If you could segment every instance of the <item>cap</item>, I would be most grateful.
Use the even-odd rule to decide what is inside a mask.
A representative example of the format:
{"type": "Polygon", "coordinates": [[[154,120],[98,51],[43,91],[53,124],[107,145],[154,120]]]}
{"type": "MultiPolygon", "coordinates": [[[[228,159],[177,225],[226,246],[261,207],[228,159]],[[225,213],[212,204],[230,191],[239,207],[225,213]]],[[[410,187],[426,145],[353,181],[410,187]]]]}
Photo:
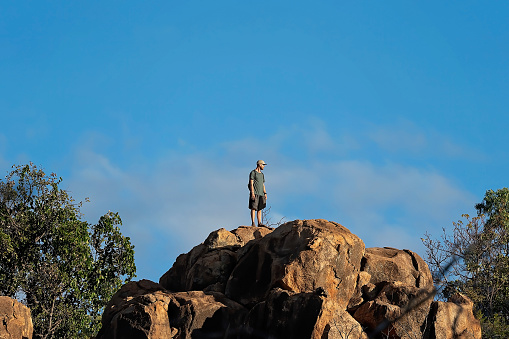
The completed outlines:
{"type": "Polygon", "coordinates": [[[268,165],[262,160],[258,160],[257,163],[257,165],[268,165]]]}

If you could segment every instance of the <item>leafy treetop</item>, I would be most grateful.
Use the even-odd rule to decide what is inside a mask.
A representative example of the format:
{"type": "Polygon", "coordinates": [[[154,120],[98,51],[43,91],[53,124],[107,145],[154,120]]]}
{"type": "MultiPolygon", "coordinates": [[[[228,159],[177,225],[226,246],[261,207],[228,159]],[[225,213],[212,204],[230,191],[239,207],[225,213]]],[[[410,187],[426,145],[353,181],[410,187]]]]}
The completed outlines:
{"type": "Polygon", "coordinates": [[[34,336],[40,338],[88,338],[96,333],[100,324],[100,315],[105,305],[119,287],[135,276],[134,248],[129,239],[120,233],[121,219],[118,213],[109,212],[102,216],[96,224],[92,225],[82,219],[80,211],[81,203],[77,203],[66,191],[59,188],[62,179],[53,173],[49,175],[31,163],[23,166],[13,166],[13,170],[4,181],[0,181],[0,294],[19,299],[31,309],[34,326],[34,336]]]}

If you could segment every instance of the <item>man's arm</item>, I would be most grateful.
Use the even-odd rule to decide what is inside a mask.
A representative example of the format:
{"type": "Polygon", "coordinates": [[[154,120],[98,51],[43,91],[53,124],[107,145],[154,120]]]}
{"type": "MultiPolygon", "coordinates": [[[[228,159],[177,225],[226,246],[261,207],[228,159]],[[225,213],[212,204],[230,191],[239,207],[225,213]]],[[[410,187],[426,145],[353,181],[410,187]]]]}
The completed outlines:
{"type": "Polygon", "coordinates": [[[265,195],[265,198],[267,198],[266,187],[265,189],[265,184],[263,184],[263,191],[265,195]]]}
{"type": "Polygon", "coordinates": [[[253,201],[255,197],[253,196],[255,196],[254,191],[254,180],[252,179],[251,178],[249,182],[250,184],[250,190],[251,194],[251,198],[253,201]]]}

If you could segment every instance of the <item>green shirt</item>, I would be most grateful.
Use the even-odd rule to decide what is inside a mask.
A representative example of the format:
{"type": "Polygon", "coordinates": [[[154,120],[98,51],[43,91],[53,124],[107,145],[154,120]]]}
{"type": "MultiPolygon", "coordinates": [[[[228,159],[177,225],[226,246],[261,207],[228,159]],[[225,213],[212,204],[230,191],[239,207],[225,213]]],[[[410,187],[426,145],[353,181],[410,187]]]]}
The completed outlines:
{"type": "Polygon", "coordinates": [[[264,195],[264,191],[263,186],[265,181],[264,176],[264,174],[255,170],[252,170],[250,174],[250,180],[254,180],[253,184],[254,190],[255,195],[263,196],[264,195]]]}

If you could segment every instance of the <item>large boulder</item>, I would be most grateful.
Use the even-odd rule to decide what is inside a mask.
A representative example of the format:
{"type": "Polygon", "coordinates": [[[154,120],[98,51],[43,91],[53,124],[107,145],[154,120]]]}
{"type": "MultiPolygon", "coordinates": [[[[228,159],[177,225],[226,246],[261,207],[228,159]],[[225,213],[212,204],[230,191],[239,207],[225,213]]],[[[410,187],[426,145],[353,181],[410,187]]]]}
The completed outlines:
{"type": "Polygon", "coordinates": [[[347,334],[352,338],[368,338],[359,323],[354,320],[347,312],[340,310],[330,303],[326,296],[315,293],[296,293],[279,288],[275,288],[269,294],[265,300],[255,305],[250,311],[237,339],[249,338],[277,338],[328,339],[345,338],[347,334]]]}
{"type": "Polygon", "coordinates": [[[387,337],[396,338],[422,338],[422,335],[427,325],[427,319],[432,298],[430,298],[427,290],[403,284],[402,282],[386,282],[377,284],[379,291],[375,298],[364,303],[353,313],[353,317],[362,325],[366,327],[370,330],[374,330],[378,325],[387,320],[390,322],[387,327],[383,332],[387,337]]]}
{"type": "Polygon", "coordinates": [[[250,311],[244,326],[248,333],[242,333],[238,338],[258,338],[262,337],[283,338],[312,338],[315,331],[315,326],[320,315],[323,302],[323,298],[313,293],[295,293],[276,288],[269,294],[265,300],[255,305],[250,311]]]}
{"type": "Polygon", "coordinates": [[[178,331],[170,326],[168,316],[168,305],[171,300],[171,296],[167,294],[162,286],[156,283],[146,280],[137,281],[133,281],[126,284],[114,295],[106,307],[102,317],[102,327],[96,338],[98,339],[117,338],[171,338],[178,331]]]}
{"type": "Polygon", "coordinates": [[[357,339],[368,339],[368,336],[361,324],[354,319],[348,312],[344,311],[338,311],[332,316],[325,327],[322,337],[319,339],[344,339],[348,338],[357,339]]]}
{"type": "Polygon", "coordinates": [[[252,240],[259,239],[272,231],[273,228],[245,226],[242,226],[230,232],[223,228],[211,233],[203,243],[193,248],[189,253],[180,255],[172,267],[160,278],[159,283],[168,290],[174,291],[207,290],[223,292],[228,278],[230,274],[237,262],[237,250],[252,240]]]}
{"type": "Polygon", "coordinates": [[[136,338],[143,339],[176,338],[183,339],[198,338],[208,333],[215,333],[221,337],[227,334],[229,330],[238,328],[247,312],[242,306],[228,299],[221,294],[212,292],[207,294],[201,291],[177,292],[171,292],[166,290],[159,284],[146,280],[131,282],[123,286],[115,295],[106,308],[102,321],[103,325],[96,339],[129,339],[136,338]]]}
{"type": "MultiPolygon", "coordinates": [[[[100,334],[114,323],[116,324],[118,320],[112,320],[119,315],[118,314],[127,310],[136,303],[135,299],[140,300],[145,299],[146,302],[153,295],[161,296],[160,299],[164,298],[162,296],[165,289],[160,284],[147,280],[142,280],[140,281],[132,281],[125,284],[114,294],[112,298],[106,306],[102,316],[102,323],[103,327],[100,334]]],[[[166,317],[167,310],[163,305],[161,309],[161,302],[156,302],[158,305],[149,305],[150,310],[146,310],[149,315],[149,322],[160,323],[160,321],[151,319],[158,319],[166,317]]],[[[148,330],[153,332],[156,330],[148,330]]],[[[102,336],[98,335],[98,339],[102,336]]],[[[150,300],[148,303],[152,303],[150,300]]]]}
{"type": "Polygon", "coordinates": [[[339,309],[345,309],[356,287],[356,283],[365,247],[361,239],[339,224],[322,220],[298,220],[284,224],[266,236],[255,242],[250,243],[242,249],[239,261],[232,272],[226,286],[225,294],[230,298],[244,305],[251,307],[265,299],[273,288],[278,288],[297,293],[312,293],[319,289],[330,299],[335,301],[339,309]]]}
{"type": "Polygon", "coordinates": [[[415,253],[409,250],[401,250],[388,247],[382,248],[367,248],[362,263],[362,270],[370,274],[371,276],[370,282],[374,284],[381,282],[388,282],[399,281],[406,285],[421,288],[429,289],[433,288],[433,282],[431,273],[427,265],[421,257],[415,253]]]}
{"type": "Polygon", "coordinates": [[[456,339],[481,338],[481,326],[479,321],[473,316],[473,302],[466,296],[458,293],[452,296],[447,302],[437,301],[433,302],[430,313],[431,325],[429,331],[429,338],[434,339],[456,339]]]}
{"type": "Polygon", "coordinates": [[[242,329],[241,325],[247,313],[247,309],[235,302],[226,298],[223,294],[216,292],[205,293],[201,291],[191,291],[187,292],[178,292],[173,294],[173,299],[168,308],[169,321],[171,326],[177,328],[177,338],[203,338],[218,337],[216,338],[230,337],[235,333],[242,329]]]}
{"type": "Polygon", "coordinates": [[[481,339],[479,322],[473,317],[471,301],[458,295],[447,303],[431,302],[432,280],[428,265],[413,251],[390,248],[365,248],[362,240],[338,223],[318,219],[291,221],[275,229],[242,226],[232,231],[222,229],[212,232],[203,243],[195,247],[188,253],[180,255],[169,271],[162,276],[159,284],[145,280],[126,284],[115,294],[103,313],[103,327],[96,339],[123,338],[310,338],[314,339],[367,338],[367,332],[378,328],[382,324],[388,325],[375,338],[467,338],[471,333],[473,339],[481,339]]]}
{"type": "Polygon", "coordinates": [[[31,339],[33,335],[33,327],[30,309],[19,302],[18,301],[5,296],[0,296],[0,339],[31,339]]]}

